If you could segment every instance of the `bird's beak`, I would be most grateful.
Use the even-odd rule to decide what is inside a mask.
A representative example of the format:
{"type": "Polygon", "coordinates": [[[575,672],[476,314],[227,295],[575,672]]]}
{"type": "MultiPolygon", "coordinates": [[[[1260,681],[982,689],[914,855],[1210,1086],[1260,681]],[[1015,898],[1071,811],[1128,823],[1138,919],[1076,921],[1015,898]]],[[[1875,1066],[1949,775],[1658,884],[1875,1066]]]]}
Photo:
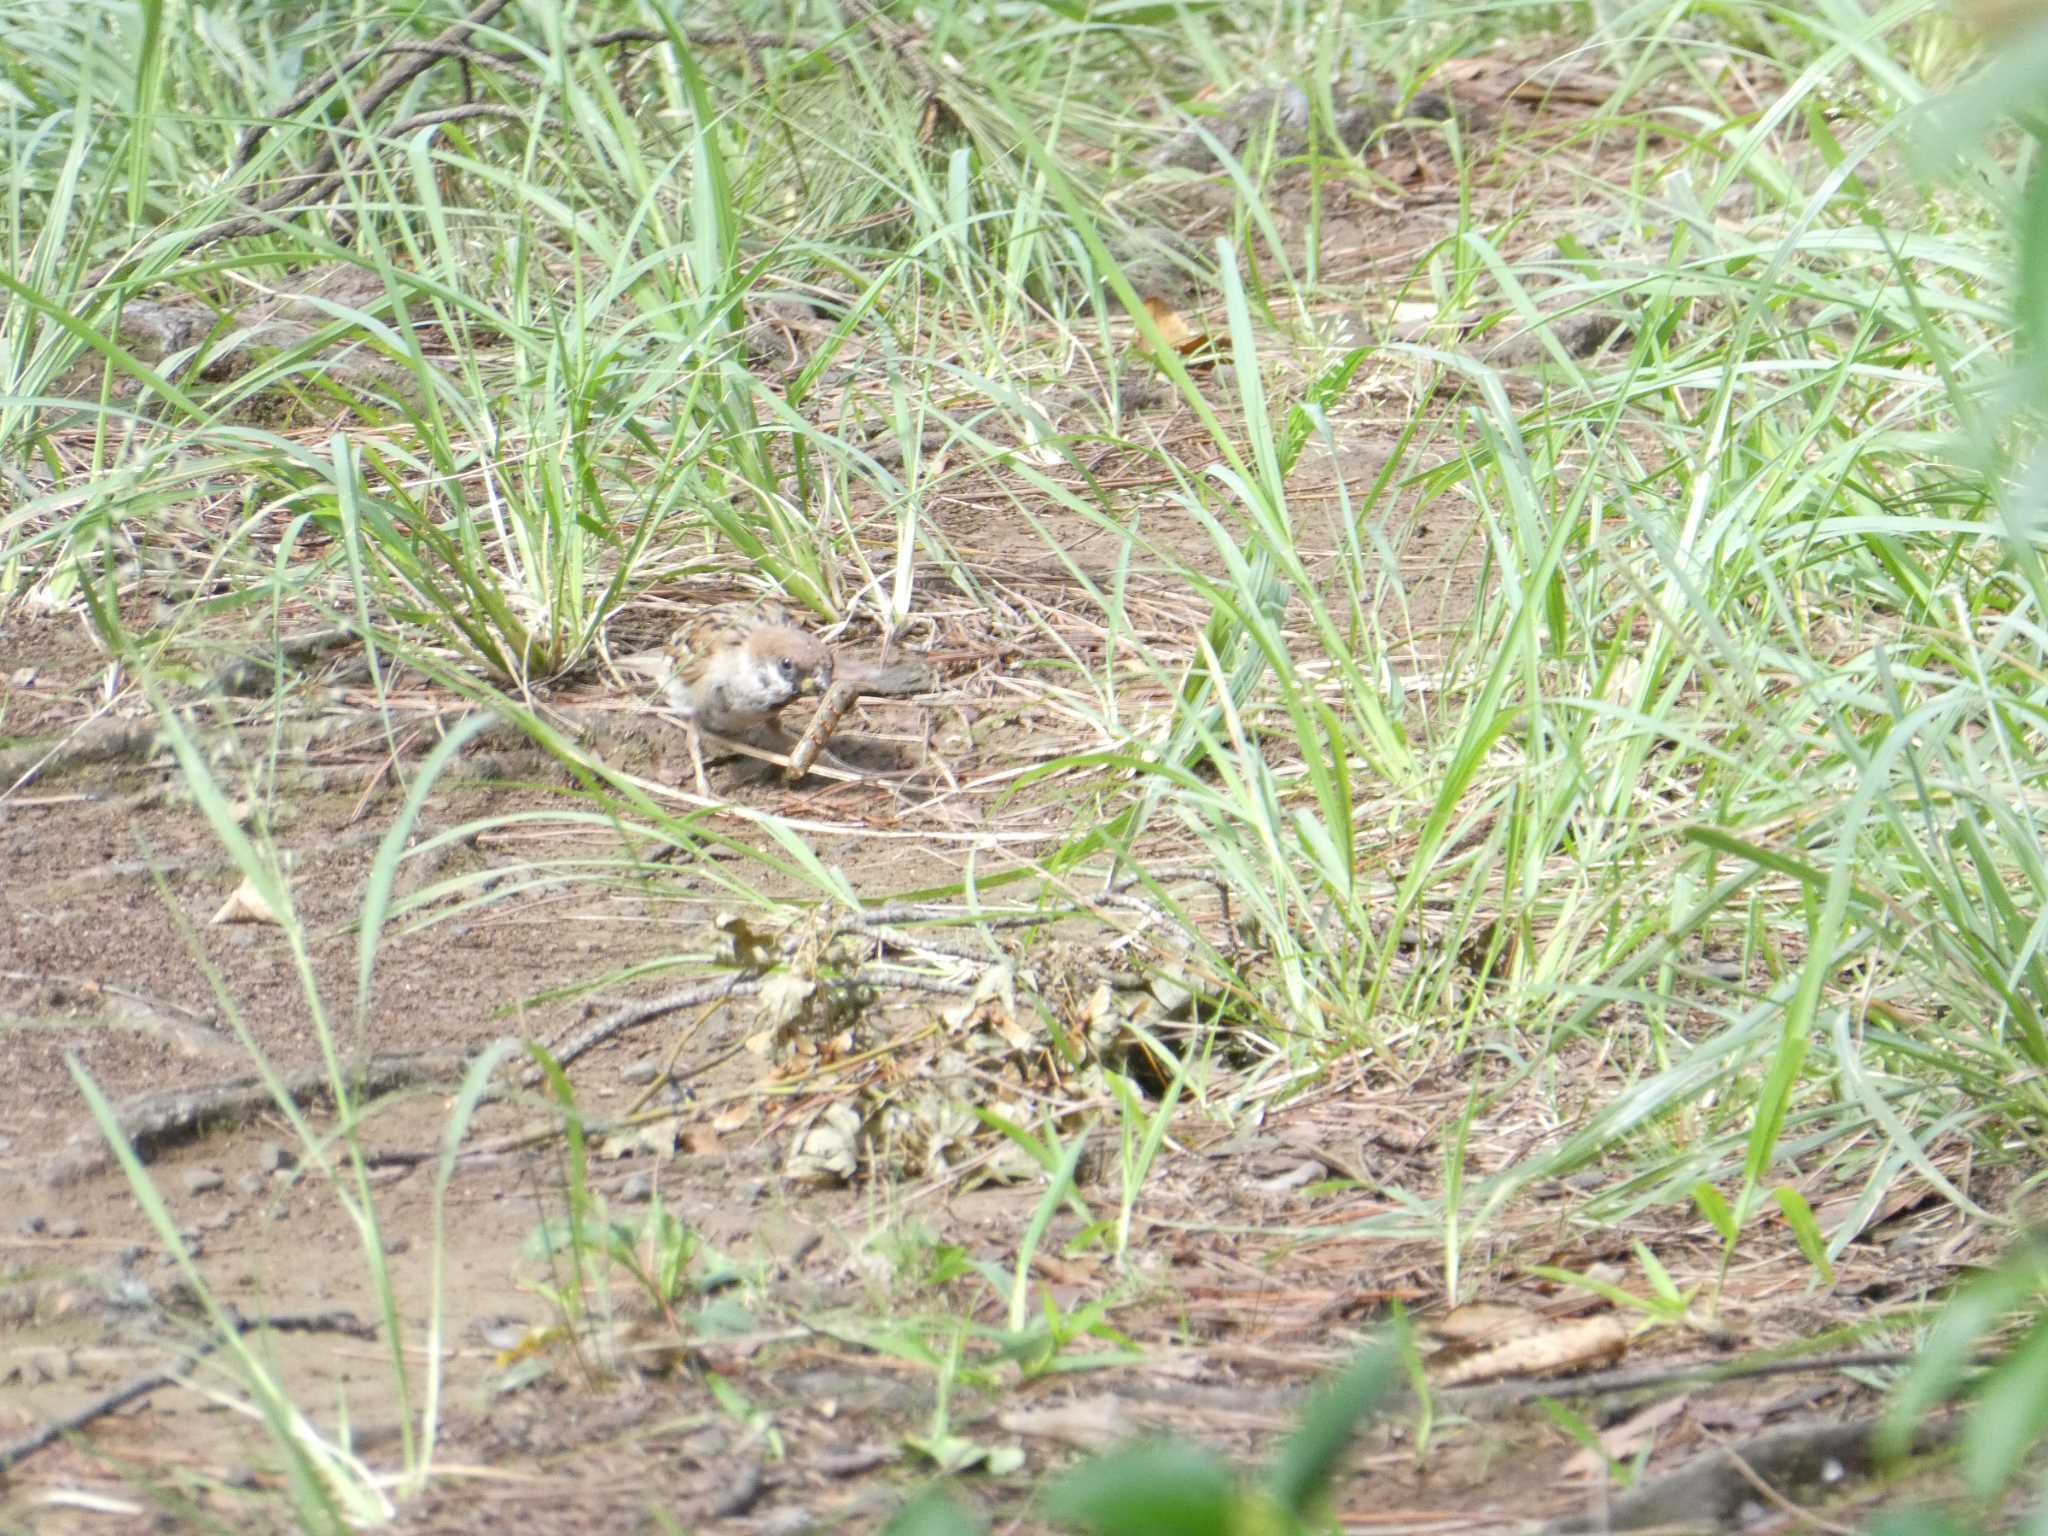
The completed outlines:
{"type": "Polygon", "coordinates": [[[830,687],[832,680],[830,668],[824,668],[807,675],[799,685],[798,692],[804,695],[813,695],[822,694],[830,687]]]}

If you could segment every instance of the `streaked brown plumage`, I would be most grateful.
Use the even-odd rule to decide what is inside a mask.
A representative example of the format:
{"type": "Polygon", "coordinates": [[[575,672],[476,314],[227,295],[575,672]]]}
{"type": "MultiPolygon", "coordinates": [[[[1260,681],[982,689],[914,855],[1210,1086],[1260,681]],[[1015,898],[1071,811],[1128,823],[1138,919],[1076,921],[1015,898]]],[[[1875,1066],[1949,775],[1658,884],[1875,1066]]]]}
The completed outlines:
{"type": "Polygon", "coordinates": [[[704,611],[673,632],[663,651],[673,666],[663,689],[665,699],[685,721],[699,793],[707,794],[700,731],[760,746],[787,746],[774,722],[782,710],[802,695],[821,693],[832,684],[832,653],[817,637],[798,626],[787,611],[775,603],[727,604],[704,611]]]}

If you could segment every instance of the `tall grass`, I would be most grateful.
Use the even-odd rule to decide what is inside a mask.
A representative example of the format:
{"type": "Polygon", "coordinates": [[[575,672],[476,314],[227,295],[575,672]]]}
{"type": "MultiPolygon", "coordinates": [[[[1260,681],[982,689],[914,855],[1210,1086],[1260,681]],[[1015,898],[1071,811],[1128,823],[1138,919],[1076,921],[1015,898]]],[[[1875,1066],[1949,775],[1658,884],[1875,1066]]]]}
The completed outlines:
{"type": "MultiPolygon", "coordinates": [[[[1605,131],[1712,125],[1641,143],[1625,183],[1587,183],[1572,219],[1607,233],[1532,255],[1474,219],[1426,258],[1421,272],[1448,312],[1483,312],[1538,332],[1581,311],[1626,313],[1630,345],[1584,364],[1553,343],[1543,404],[1518,408],[1481,347],[1405,354],[1459,384],[1460,404],[1391,444],[1398,466],[1344,511],[1336,578],[1309,574],[1282,423],[1333,439],[1342,430],[1299,384],[1277,398],[1253,363],[1262,339],[1222,252],[1239,420],[1206,416],[1220,464],[1182,477],[1175,497],[1213,545],[1189,576],[1217,614],[1192,664],[1161,670],[1182,701],[1167,732],[1118,755],[1145,765],[1147,805],[1172,806],[1251,912],[1268,953],[1243,979],[1259,1010],[1316,1053],[1364,1047],[1408,1058],[1481,1042],[1509,1068],[1480,1098],[1503,1103],[1583,1035],[1601,1034],[1622,1078],[1575,1132],[1470,1192],[1472,1236],[1525,1184],[1621,1150],[1640,1172],[1596,1208],[1605,1216],[1725,1188],[1738,1235],[1823,1144],[1866,1195],[1827,1239],[1839,1255],[1906,1167],[1963,1201],[1930,1156],[1933,1135],[2029,1136],[2039,1058],[2039,717],[2034,533],[1999,514],[2007,206],[1956,183],[1916,184],[1904,169],[1930,90],[1894,60],[1959,70],[1952,32],[1910,4],[1871,16],[1802,17],[1741,34],[1745,66],[1779,82],[1754,113],[1733,97],[1600,123],[1605,131]],[[1487,564],[1476,612],[1445,639],[1426,704],[1403,701],[1360,640],[1361,595],[1385,580],[1371,531],[1393,525],[1404,478],[1408,494],[1472,506],[1487,564]]],[[[1632,14],[1630,87],[1672,76],[1702,87],[1672,7],[1632,14]]]]}
{"type": "MultiPolygon", "coordinates": [[[[1126,316],[1209,432],[1214,468],[1171,462],[1170,504],[1209,545],[1180,571],[1216,616],[1191,652],[1151,654],[1104,598],[1110,633],[1180,699],[1165,735],[1130,737],[1110,755],[1141,770],[1110,834],[1076,843],[1142,866],[1155,827],[1184,826],[1230,879],[1263,950],[1238,983],[1260,1019],[1316,1051],[1511,1038],[1524,1067],[1626,1007],[1653,1022],[1617,1120],[1632,1123],[1717,1016],[1733,1031],[1719,1072],[1770,1128],[1836,1070],[1840,1035],[1951,1060],[1998,1081],[2043,1050],[2028,891],[2037,886],[2028,667],[2039,563],[1995,516],[2002,257],[1992,208],[1954,186],[1915,191],[1899,161],[1927,90],[1895,60],[1953,68],[1952,37],[1913,4],[1868,17],[1723,17],[1743,67],[1781,82],[1760,111],[1705,71],[1673,5],[1605,19],[1604,42],[1631,45],[1617,100],[1678,80],[1687,104],[1606,111],[1590,127],[1642,134],[1624,182],[1585,181],[1570,221],[1605,235],[1534,248],[1465,185],[1458,231],[1420,259],[1411,288],[1539,334],[1575,312],[1626,311],[1630,342],[1585,364],[1553,344],[1543,404],[1515,406],[1485,347],[1329,354],[1307,371],[1275,341],[1323,297],[1292,266],[1267,190],[1291,171],[1265,150],[1221,172],[1239,239],[1215,247],[1235,384],[1215,391],[1172,356],[1111,252],[1131,236],[1080,149],[1129,127],[1083,104],[1079,81],[1146,55],[1139,77],[1185,90],[1153,45],[1180,47],[1209,76],[1249,44],[1192,11],[1167,27],[1061,21],[1044,39],[961,14],[941,25],[982,67],[940,78],[938,109],[886,41],[807,10],[786,18],[787,47],[702,48],[654,12],[670,43],[623,56],[576,42],[639,9],[529,27],[508,11],[471,40],[514,61],[473,66],[483,101],[533,107],[521,123],[476,117],[390,141],[348,115],[346,80],[318,106],[334,129],[275,123],[243,172],[197,189],[296,78],[389,28],[310,9],[171,34],[138,74],[134,30],[73,18],[35,58],[42,112],[15,105],[4,447],[18,493],[37,454],[57,469],[0,523],[10,583],[53,599],[196,486],[241,488],[249,508],[211,565],[522,694],[578,665],[648,585],[696,571],[764,581],[829,618],[861,603],[900,623],[918,564],[960,565],[927,515],[920,454],[891,469],[807,410],[831,367],[879,368],[898,382],[884,433],[1007,453],[1005,441],[939,402],[949,387],[1015,403],[1040,354],[1021,335],[1099,347],[1126,316]],[[281,218],[236,255],[253,272],[345,262],[374,282],[311,307],[326,324],[200,399],[185,356],[147,364],[119,341],[114,308],[147,284],[227,300],[229,259],[178,241],[311,156],[331,131],[350,149],[336,241],[323,214],[281,218]],[[1340,449],[1360,367],[1440,373],[1439,410],[1415,413],[1374,484],[1341,486],[1334,559],[1310,558],[1289,492],[1304,451],[1340,449]],[[1405,505],[1469,506],[1486,565],[1474,612],[1424,655],[1386,557],[1405,505]],[[747,366],[750,297],[826,287],[828,341],[782,393],[747,366]],[[84,477],[52,455],[47,393],[85,357],[103,380],[84,477]],[[353,423],[331,436],[236,419],[276,391],[353,423]],[[388,365],[339,395],[319,377],[344,334],[388,365]],[[285,517],[324,543],[313,561],[269,563],[256,534],[285,517]],[[879,564],[833,509],[854,495],[888,508],[879,564]],[[1703,986],[1686,972],[1724,949],[1742,957],[1740,983],[1703,986]],[[134,111],[109,129],[94,106],[122,94],[134,111]]],[[[1754,1207],[1771,1151],[1732,1128],[1685,1153],[1685,1179],[1743,1171],[1741,1202],[1754,1207]]],[[[1021,479],[1107,528],[1105,509],[1015,460],[1021,479]]],[[[1312,97],[1334,101],[1344,48],[1307,59],[1312,97]]],[[[1545,163],[1512,141],[1479,171],[1493,181],[1545,163]]],[[[408,111],[454,99],[455,70],[416,83],[408,111]]],[[[1112,741],[1123,719],[1106,673],[1087,686],[1112,741]]],[[[1559,1167],[1607,1144],[1581,1132],[1533,1167],[1559,1167]]],[[[1888,1093],[1873,1086],[1832,1111],[1864,1125],[1888,1093]]]]}

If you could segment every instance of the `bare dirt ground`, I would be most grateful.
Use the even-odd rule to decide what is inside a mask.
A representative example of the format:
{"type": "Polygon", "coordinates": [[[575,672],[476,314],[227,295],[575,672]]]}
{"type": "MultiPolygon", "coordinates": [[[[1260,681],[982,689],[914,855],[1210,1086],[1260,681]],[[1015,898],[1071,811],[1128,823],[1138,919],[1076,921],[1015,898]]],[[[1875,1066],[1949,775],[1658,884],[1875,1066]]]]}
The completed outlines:
{"type": "MultiPolygon", "coordinates": [[[[638,1231],[658,1203],[699,1237],[695,1289],[666,1317],[619,1274],[579,1288],[534,1236],[564,1220],[572,1159],[533,1097],[486,1104],[471,1122],[436,1231],[437,1156],[465,1056],[506,1035],[563,1046],[612,1010],[670,989],[657,968],[714,947],[721,863],[564,871],[649,846],[631,829],[565,816],[565,773],[495,738],[429,795],[414,842],[476,822],[479,830],[401,872],[400,895],[465,874],[530,886],[464,912],[448,893],[389,931],[371,1009],[355,1018],[356,920],[376,853],[447,700],[420,686],[397,761],[374,709],[318,694],[318,671],[292,707],[344,725],[260,784],[260,751],[221,769],[232,789],[246,775],[284,849],[335,1037],[349,1061],[423,1059],[419,1075],[369,1099],[359,1137],[417,1395],[439,1253],[444,1371],[434,1480],[402,1505],[397,1530],[871,1530],[934,1473],[906,1436],[964,1452],[1022,1448],[1022,1466],[960,1484],[1009,1530],[1029,1529],[1028,1492],[1045,1473],[1138,1432],[1190,1437],[1248,1465],[1289,1430],[1309,1389],[1401,1307],[1424,1317],[1447,1308],[1445,1251],[1426,1229],[1395,1238],[1405,1209],[1442,1192],[1445,1137],[1493,1061],[1421,1051],[1403,1076],[1376,1059],[1333,1063],[1302,1093],[1268,1092],[1266,1109],[1185,1113],[1132,1217],[1136,1278],[1124,1278],[1063,1211],[1030,1276],[1062,1311],[1101,1303],[1094,1325],[1033,1371],[988,1358],[1005,1307],[973,1263],[1012,1267],[1044,1181],[787,1177],[791,1147],[846,1088],[843,1075],[816,1085],[743,1047],[756,1022],[745,1009],[671,1011],[617,1033],[570,1068],[581,1112],[602,1119],[638,1102],[676,1047],[669,1144],[619,1137],[592,1156],[588,1179],[614,1216],[638,1231]]],[[[310,1005],[280,928],[209,922],[240,878],[161,752],[78,763],[0,787],[0,1445],[76,1413],[126,1382],[169,1376],[4,1471],[7,1519],[36,1532],[283,1528],[283,1469],[222,1372],[187,1355],[204,1333],[180,1276],[122,1174],[103,1159],[72,1073],[87,1072],[112,1100],[218,1088],[250,1070],[221,1000],[281,1074],[320,1066],[310,1005]]],[[[241,1106],[152,1151],[149,1171],[215,1294],[247,1318],[294,1317],[309,1327],[254,1336],[314,1424],[378,1467],[400,1465],[405,1416],[358,1229],[273,1108],[241,1106]]],[[[1411,1404],[1371,1430],[1335,1503],[1347,1529],[1492,1530],[1609,1507],[1605,1470],[1528,1402],[1448,1396],[1425,1439],[1411,1404]]],[[[738,786],[736,802],[796,818],[857,891],[901,891],[954,881],[975,838],[1002,868],[1063,828],[989,790],[908,800],[856,784],[738,786]]],[[[963,616],[931,637],[944,699],[873,707],[850,731],[943,748],[969,784],[1075,746],[1071,726],[1011,638],[963,616]]],[[[1601,1309],[1526,1272],[1536,1262],[1617,1275],[1641,1239],[1671,1268],[1710,1272],[1719,1248],[1706,1226],[1665,1216],[1622,1233],[1572,1222],[1582,1190],[1559,1188],[1499,1223],[1479,1292],[1563,1320],[1601,1309]]],[[[1787,1422],[1867,1414],[1863,1391],[1827,1376],[1782,1375],[1639,1406],[1625,1393],[1580,1404],[1622,1459],[1653,1445],[1652,1472],[1787,1422]]],[[[54,747],[95,720],[148,718],[132,687],[106,699],[107,657],[75,616],[0,618],[8,737],[54,747]]],[[[1840,1315],[1808,1303],[1789,1235],[1745,1249],[1714,1333],[1672,1326],[1639,1343],[1631,1360],[1709,1363],[1824,1332],[1840,1315]]],[[[1482,540],[1454,507],[1386,517],[1407,599],[1398,630],[1426,671],[1429,635],[1475,602],[1482,540]]],[[[934,495],[928,516],[994,590],[1033,588],[1037,608],[1057,612],[1069,573],[969,480],[934,495]]],[[[1404,263],[1453,224],[1448,194],[1422,185],[1405,208],[1338,209],[1326,225],[1326,272],[1404,263]]],[[[1301,472],[1297,505],[1335,510],[1337,474],[1362,495],[1385,459],[1408,382],[1386,375],[1359,381],[1354,440],[1301,472]]],[[[595,681],[558,701],[610,722],[606,759],[660,785],[682,777],[679,743],[617,690],[595,681]]],[[[1468,1179],[1522,1157],[1558,1131],[1536,1096],[1474,1137],[1468,1179]]],[[[1938,1213],[1860,1281],[1870,1306],[1914,1292],[1914,1256],[1940,1240],[1938,1213]]],[[[1200,625],[1202,607],[1140,565],[1130,582],[1162,640],[1200,625]]],[[[877,1055],[932,1029],[939,1004],[894,1011],[873,1035],[877,1055]]],[[[1098,1216],[1119,1208],[1114,1157],[1084,1163],[1079,1193],[1098,1216]]],[[[1074,560],[1107,570],[1109,540],[1047,510],[1074,560]]],[[[1134,486],[1151,537],[1193,542],[1134,486]]],[[[1611,1066],[1587,1047],[1583,1095],[1597,1099],[1611,1066]]],[[[1718,1518],[1744,1502],[1723,1489],[1685,1511],[1718,1518]]],[[[1067,638],[1091,659],[1080,611],[1067,638]]]]}

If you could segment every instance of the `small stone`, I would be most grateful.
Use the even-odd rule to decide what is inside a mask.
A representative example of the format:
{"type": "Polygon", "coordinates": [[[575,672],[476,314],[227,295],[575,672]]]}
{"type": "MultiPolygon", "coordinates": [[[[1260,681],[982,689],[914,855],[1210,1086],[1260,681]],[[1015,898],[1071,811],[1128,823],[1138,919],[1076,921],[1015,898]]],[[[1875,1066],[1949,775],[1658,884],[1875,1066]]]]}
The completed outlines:
{"type": "Polygon", "coordinates": [[[194,1196],[220,1191],[225,1185],[224,1176],[216,1169],[204,1167],[195,1167],[185,1170],[184,1182],[187,1193],[194,1196]]]}
{"type": "Polygon", "coordinates": [[[637,1087],[652,1084],[660,1076],[660,1067],[654,1061],[642,1059],[629,1064],[621,1072],[621,1079],[624,1084],[637,1087]]]}
{"type": "Polygon", "coordinates": [[[806,1536],[823,1528],[818,1519],[811,1511],[800,1505],[789,1505],[770,1511],[757,1523],[756,1528],[764,1536],[806,1536]]]}
{"type": "Polygon", "coordinates": [[[651,1175],[644,1173],[636,1173],[623,1182],[616,1197],[621,1204],[636,1204],[647,1203],[653,1195],[653,1180],[651,1175]]]}
{"type": "Polygon", "coordinates": [[[257,1154],[257,1167],[262,1173],[272,1174],[295,1167],[297,1161],[291,1149],[279,1142],[271,1141],[262,1145],[257,1154]]]}
{"type": "Polygon", "coordinates": [[[38,1382],[53,1382],[66,1379],[73,1374],[73,1364],[66,1351],[55,1348],[33,1350],[27,1360],[34,1380],[38,1382]]]}
{"type": "Polygon", "coordinates": [[[60,1322],[72,1317],[86,1314],[93,1306],[93,1298],[87,1291],[75,1286],[65,1286],[52,1291],[44,1300],[43,1311],[47,1321],[60,1322]]]}
{"type": "Polygon", "coordinates": [[[481,1321],[472,1325],[468,1333],[485,1347],[500,1353],[515,1348],[527,1339],[529,1326],[519,1319],[502,1318],[481,1321]]]}
{"type": "Polygon", "coordinates": [[[388,1239],[383,1246],[384,1251],[387,1256],[397,1256],[402,1255],[409,1251],[412,1245],[411,1238],[403,1236],[399,1236],[388,1239]]]}
{"type": "Polygon", "coordinates": [[[21,1220],[18,1229],[20,1236],[29,1237],[40,1235],[45,1231],[46,1225],[45,1219],[39,1215],[30,1215],[21,1220]]]}
{"type": "Polygon", "coordinates": [[[202,1299],[190,1282],[181,1277],[174,1277],[163,1285],[158,1299],[160,1307],[165,1311],[185,1315],[198,1315],[204,1310],[202,1299]]]}
{"type": "Polygon", "coordinates": [[[1154,975],[1150,983],[1151,994],[1167,1017],[1178,1019],[1186,1017],[1195,999],[1195,991],[1176,976],[1162,973],[1154,975]]]}
{"type": "Polygon", "coordinates": [[[46,1222],[46,1232],[53,1237],[66,1240],[82,1238],[87,1230],[78,1219],[73,1217],[55,1217],[46,1222]]]}
{"type": "Polygon", "coordinates": [[[268,1182],[262,1173],[248,1172],[237,1177],[236,1184],[236,1191],[245,1197],[256,1198],[265,1194],[268,1189],[268,1182]]]}
{"type": "Polygon", "coordinates": [[[280,1204],[271,1213],[271,1219],[275,1222],[281,1222],[289,1219],[291,1213],[288,1207],[280,1204]]]}

